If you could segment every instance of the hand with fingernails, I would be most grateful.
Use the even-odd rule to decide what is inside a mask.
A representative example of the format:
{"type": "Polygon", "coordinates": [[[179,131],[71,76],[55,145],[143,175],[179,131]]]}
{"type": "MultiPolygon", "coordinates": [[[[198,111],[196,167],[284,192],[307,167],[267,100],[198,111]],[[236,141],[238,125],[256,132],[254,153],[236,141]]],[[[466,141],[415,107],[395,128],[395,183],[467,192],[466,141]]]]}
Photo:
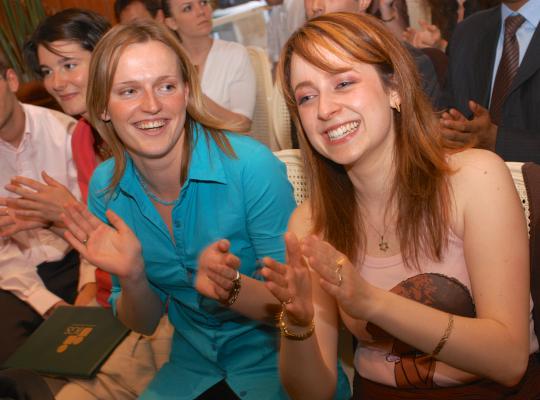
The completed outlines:
{"type": "Polygon", "coordinates": [[[233,281],[239,277],[240,259],[230,252],[230,242],[225,239],[221,239],[206,247],[201,253],[199,257],[199,263],[195,283],[195,287],[198,292],[205,296],[225,303],[228,299],[234,284],[233,281]]]}
{"type": "Polygon", "coordinates": [[[21,197],[18,198],[7,198],[6,203],[7,206],[14,209],[17,216],[25,218],[41,219],[55,223],[60,222],[62,213],[64,212],[64,205],[77,202],[76,198],[72,194],[69,189],[43,171],[42,176],[44,183],[26,177],[18,176],[12,178],[10,183],[5,186],[6,190],[21,197]]]}
{"type": "Polygon", "coordinates": [[[370,309],[369,303],[372,298],[372,294],[375,288],[362,278],[345,255],[336,250],[331,244],[312,235],[304,239],[302,243],[302,253],[306,258],[311,268],[320,275],[320,287],[335,298],[340,308],[347,314],[353,318],[360,319],[368,319],[368,313],[370,309]]]}
{"type": "Polygon", "coordinates": [[[6,207],[6,198],[0,196],[0,237],[8,237],[22,231],[40,228],[45,228],[49,225],[49,221],[39,218],[18,216],[15,209],[6,207]]]}
{"type": "Polygon", "coordinates": [[[78,252],[92,264],[110,273],[117,275],[120,279],[127,278],[139,278],[144,275],[144,263],[142,258],[140,242],[126,223],[115,213],[111,210],[107,210],[106,214],[111,226],[106,224],[96,217],[81,203],[67,205],[62,218],[68,230],[65,233],[65,238],[78,252]]]}
{"type": "Polygon", "coordinates": [[[280,263],[268,257],[263,258],[262,262],[264,266],[261,271],[266,280],[265,285],[276,298],[279,301],[283,304],[287,313],[288,320],[297,325],[302,326],[308,326],[312,322],[314,315],[314,309],[312,301],[312,291],[311,274],[306,262],[301,252],[300,244],[295,234],[288,232],[285,236],[287,263],[285,264],[280,263]]]}
{"type": "Polygon", "coordinates": [[[498,127],[492,121],[488,110],[477,103],[469,100],[468,105],[473,114],[471,119],[467,119],[460,111],[453,109],[443,113],[440,119],[440,125],[442,134],[450,141],[462,145],[472,144],[473,146],[494,151],[498,127]]]}

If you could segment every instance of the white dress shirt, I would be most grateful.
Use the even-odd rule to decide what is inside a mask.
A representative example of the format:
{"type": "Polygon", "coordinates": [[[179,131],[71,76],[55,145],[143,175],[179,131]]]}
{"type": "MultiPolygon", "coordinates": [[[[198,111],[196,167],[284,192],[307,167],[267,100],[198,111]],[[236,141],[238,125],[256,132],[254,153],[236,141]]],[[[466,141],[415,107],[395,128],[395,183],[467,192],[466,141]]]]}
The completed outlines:
{"type": "MultiPolygon", "coordinates": [[[[77,181],[77,175],[71,152],[71,132],[76,123],[74,119],[59,112],[36,106],[22,104],[25,115],[25,129],[23,137],[17,148],[0,139],[0,197],[14,197],[12,193],[5,191],[4,186],[16,175],[23,176],[41,181],[41,172],[45,171],[51,176],[63,184],[80,200],[80,192],[77,181]]],[[[70,245],[62,238],[47,229],[35,229],[18,233],[9,238],[0,238],[0,288],[11,292],[42,315],[52,306],[62,300],[47,289],[37,272],[37,266],[42,263],[61,260],[70,249],[70,245]]]]}

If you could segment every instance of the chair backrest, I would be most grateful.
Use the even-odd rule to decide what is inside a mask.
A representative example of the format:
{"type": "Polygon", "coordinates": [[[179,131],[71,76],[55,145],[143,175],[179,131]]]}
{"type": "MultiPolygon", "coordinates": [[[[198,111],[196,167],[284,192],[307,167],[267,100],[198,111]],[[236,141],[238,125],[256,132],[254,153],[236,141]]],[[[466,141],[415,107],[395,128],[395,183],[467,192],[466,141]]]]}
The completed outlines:
{"type": "Polygon", "coordinates": [[[238,42],[243,44],[245,46],[255,46],[267,49],[267,44],[266,15],[267,11],[262,9],[258,9],[246,13],[246,17],[237,19],[233,23],[233,28],[238,42]]]}
{"type": "Polygon", "coordinates": [[[305,176],[303,162],[300,150],[296,149],[288,149],[274,152],[275,155],[286,165],[287,169],[288,178],[294,189],[294,194],[297,205],[299,205],[309,197],[309,194],[305,176]]]}
{"type": "Polygon", "coordinates": [[[537,337],[540,337],[540,166],[534,163],[506,162],[507,166],[510,170],[524,210],[524,214],[527,224],[529,236],[530,260],[530,283],[531,297],[534,303],[533,314],[534,326],[537,337]]]}
{"type": "Polygon", "coordinates": [[[247,48],[256,76],[256,98],[254,111],[252,121],[251,136],[271,148],[270,138],[271,126],[270,120],[271,108],[272,86],[271,68],[267,53],[262,48],[254,46],[248,46],[247,48]]]}
{"type": "Polygon", "coordinates": [[[292,123],[288,109],[286,105],[284,97],[278,85],[274,85],[272,93],[271,106],[272,148],[273,151],[283,150],[292,148],[291,129],[291,123],[292,123]]]}

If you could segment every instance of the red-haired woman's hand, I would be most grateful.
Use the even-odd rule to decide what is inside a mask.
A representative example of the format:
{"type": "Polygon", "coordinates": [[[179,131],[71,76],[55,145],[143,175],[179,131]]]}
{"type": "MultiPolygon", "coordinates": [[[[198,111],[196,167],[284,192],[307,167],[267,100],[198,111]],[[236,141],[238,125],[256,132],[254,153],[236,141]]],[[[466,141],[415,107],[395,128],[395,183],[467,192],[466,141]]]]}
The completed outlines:
{"type": "Polygon", "coordinates": [[[283,304],[287,312],[287,318],[292,323],[301,326],[306,326],[310,324],[313,319],[314,313],[314,309],[312,301],[312,291],[311,274],[304,258],[301,253],[299,241],[293,233],[289,232],[285,234],[285,240],[287,248],[287,264],[280,263],[268,257],[263,258],[263,262],[264,268],[260,271],[266,280],[266,286],[275,297],[279,301],[283,304]]]}
{"type": "Polygon", "coordinates": [[[314,236],[306,237],[302,242],[302,253],[306,258],[311,268],[320,275],[320,286],[328,293],[333,296],[340,307],[345,313],[356,319],[369,319],[368,313],[370,310],[369,302],[373,286],[363,279],[346,256],[337,250],[329,243],[314,236]]]}

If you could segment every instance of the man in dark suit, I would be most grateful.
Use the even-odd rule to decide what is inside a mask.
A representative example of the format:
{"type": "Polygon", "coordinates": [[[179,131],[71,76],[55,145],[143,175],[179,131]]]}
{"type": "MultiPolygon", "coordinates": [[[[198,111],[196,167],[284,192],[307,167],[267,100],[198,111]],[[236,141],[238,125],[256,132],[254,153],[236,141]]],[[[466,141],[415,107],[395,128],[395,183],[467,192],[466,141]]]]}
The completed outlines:
{"type": "Polygon", "coordinates": [[[506,0],[499,6],[472,15],[457,26],[448,49],[449,57],[448,83],[446,90],[448,105],[454,107],[441,116],[441,127],[446,138],[459,144],[472,142],[475,146],[492,150],[508,161],[534,161],[540,164],[540,30],[538,26],[540,15],[540,0],[506,0]],[[500,82],[496,84],[499,66],[506,63],[502,59],[506,60],[504,48],[511,39],[505,39],[505,22],[507,18],[519,15],[523,17],[513,18],[520,20],[514,38],[520,48],[515,54],[515,74],[499,74],[507,77],[511,76],[503,96],[500,95],[500,82]],[[495,107],[498,102],[501,106],[495,107]]]}

